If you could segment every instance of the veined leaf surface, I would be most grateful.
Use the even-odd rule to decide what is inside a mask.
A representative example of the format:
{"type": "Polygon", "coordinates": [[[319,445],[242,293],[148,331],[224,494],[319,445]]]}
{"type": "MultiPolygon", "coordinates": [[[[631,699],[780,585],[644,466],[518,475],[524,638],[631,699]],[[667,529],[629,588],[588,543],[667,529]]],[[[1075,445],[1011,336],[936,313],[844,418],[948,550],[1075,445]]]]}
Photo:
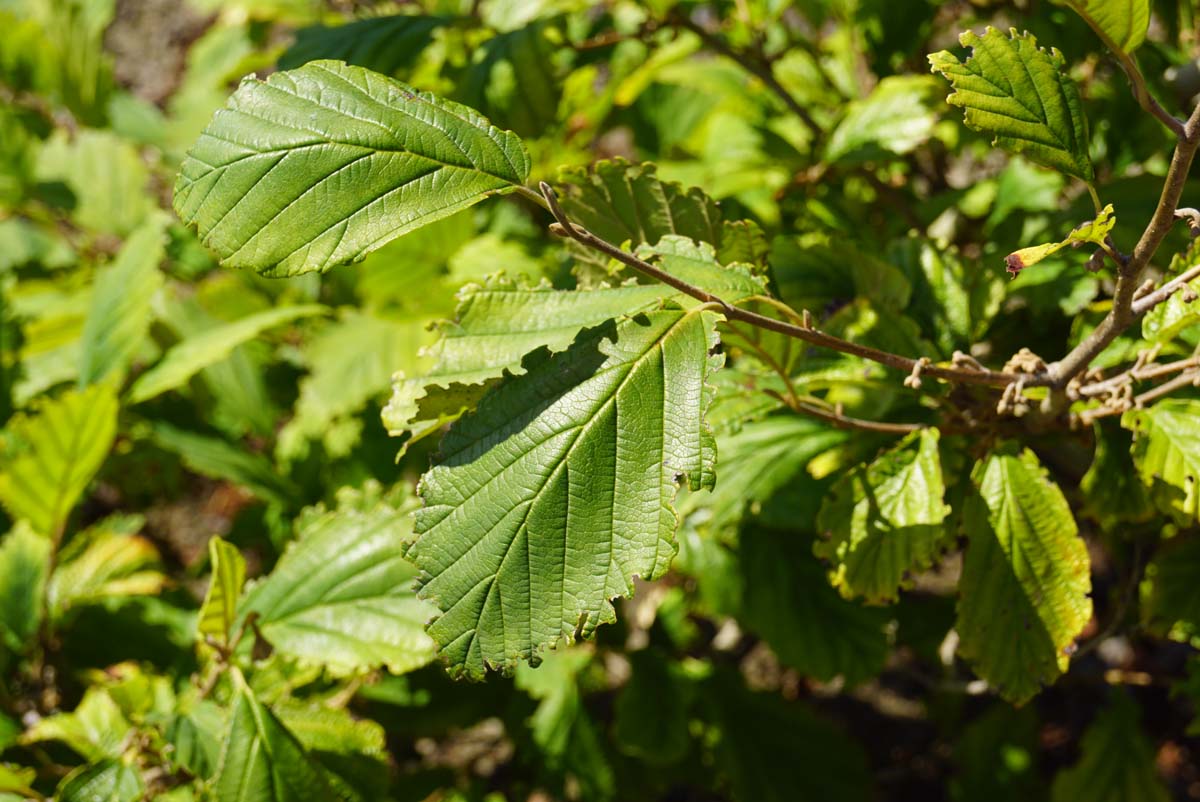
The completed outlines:
{"type": "Polygon", "coordinates": [[[631,594],[634,574],[649,579],[662,575],[674,554],[676,478],[684,477],[693,489],[714,485],[715,444],[703,418],[709,395],[704,380],[722,361],[709,353],[716,343],[714,314],[696,309],[666,308],[584,331],[564,353],[535,352],[524,360],[525,374],[508,379],[483,399],[476,413],[457,422],[443,440],[441,462],[423,477],[420,492],[427,506],[416,514],[416,538],[407,555],[424,573],[419,595],[434,602],[442,613],[428,628],[455,672],[479,677],[487,667],[511,669],[519,659],[535,659],[541,649],[592,631],[615,616],[609,599],[631,594]]]}
{"type": "Polygon", "coordinates": [[[1110,49],[1131,53],[1144,42],[1149,25],[1151,13],[1150,0],[1054,0],[1073,9],[1092,27],[1110,49]]]}
{"type": "Polygon", "coordinates": [[[1094,179],[1094,170],[1088,154],[1088,130],[1078,89],[1065,71],[1065,60],[1057,50],[1046,51],[1038,47],[1034,36],[1011,31],[1009,37],[991,27],[981,36],[969,31],[960,36],[961,45],[972,48],[972,55],[964,63],[947,51],[931,54],[929,60],[933,70],[948,79],[955,90],[946,101],[964,108],[966,125],[995,137],[995,144],[1065,173],[1090,182],[1094,179]]]}
{"type": "Polygon", "coordinates": [[[398,236],[471,205],[489,195],[509,191],[527,179],[530,160],[516,134],[497,129],[470,108],[423,93],[383,75],[335,61],[314,61],[294,70],[276,73],[264,81],[246,79],[187,154],[175,190],[175,208],[183,220],[196,227],[204,244],[216,252],[224,264],[274,276],[296,275],[356,260],[398,236]]]}

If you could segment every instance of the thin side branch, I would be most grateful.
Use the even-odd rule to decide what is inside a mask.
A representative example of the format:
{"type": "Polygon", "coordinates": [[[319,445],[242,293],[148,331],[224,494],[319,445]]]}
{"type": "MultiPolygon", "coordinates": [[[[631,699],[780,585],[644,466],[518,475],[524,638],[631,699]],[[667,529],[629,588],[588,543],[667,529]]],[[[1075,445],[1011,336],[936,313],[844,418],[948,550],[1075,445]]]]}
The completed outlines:
{"type": "Polygon", "coordinates": [[[1166,300],[1172,295],[1181,290],[1194,279],[1200,276],[1200,263],[1191,267],[1165,283],[1160,287],[1136,299],[1132,305],[1133,314],[1138,317],[1166,300]]]}
{"type": "Polygon", "coordinates": [[[947,367],[929,364],[927,358],[914,359],[851,342],[822,332],[812,327],[787,322],[736,307],[715,295],[683,280],[594,235],[585,229],[571,222],[559,204],[553,187],[542,181],[540,186],[547,206],[557,222],[550,230],[557,235],[571,238],[583,245],[606,255],[653,279],[673,288],[699,301],[720,308],[727,319],[746,323],[837,352],[859,357],[911,374],[960,383],[1003,387],[1022,379],[1026,387],[1043,386],[1049,382],[1049,374],[1033,375],[993,371],[985,369],[947,367]]]}
{"type": "Polygon", "coordinates": [[[1198,104],[1186,124],[1174,152],[1157,208],[1128,261],[1119,267],[1112,309],[1095,329],[1058,363],[1050,366],[1051,387],[1062,390],[1078,375],[1084,372],[1095,358],[1145,311],[1135,311],[1135,300],[1142,274],[1175,222],[1175,213],[1200,142],[1200,106],[1198,104]]]}

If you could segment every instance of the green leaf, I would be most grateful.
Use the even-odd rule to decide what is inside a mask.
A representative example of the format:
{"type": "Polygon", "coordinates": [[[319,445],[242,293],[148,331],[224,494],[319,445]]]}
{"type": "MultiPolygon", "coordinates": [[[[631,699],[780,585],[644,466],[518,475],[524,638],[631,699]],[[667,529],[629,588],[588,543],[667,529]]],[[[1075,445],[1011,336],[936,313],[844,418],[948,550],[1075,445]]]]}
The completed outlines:
{"type": "Polygon", "coordinates": [[[1161,636],[1170,636],[1186,641],[1200,631],[1200,585],[1195,581],[1200,565],[1200,537],[1177,537],[1163,545],[1146,567],[1140,590],[1141,600],[1140,608],[1142,624],[1151,632],[1161,636]]]}
{"type": "Polygon", "coordinates": [[[936,89],[936,81],[930,76],[905,75],[887,77],[880,81],[867,97],[848,103],[845,115],[831,134],[826,145],[825,161],[852,163],[872,160],[888,154],[906,154],[925,142],[932,133],[939,114],[932,108],[932,97],[936,89]]]}
{"type": "Polygon", "coordinates": [[[112,263],[97,272],[90,307],[83,329],[79,382],[81,386],[99,382],[112,375],[122,378],[137,349],[148,333],[152,313],[151,300],[164,281],[158,266],[165,254],[167,217],[155,215],[151,220],[132,233],[112,263]]]}
{"type": "Polygon", "coordinates": [[[598,624],[615,620],[610,599],[631,594],[634,574],[650,580],[664,574],[673,556],[676,515],[671,505],[677,478],[684,477],[692,488],[713,487],[715,446],[703,418],[709,395],[704,381],[723,359],[709,354],[716,344],[713,313],[666,308],[584,331],[564,353],[535,352],[522,363],[525,372],[502,383],[481,402],[477,412],[453,425],[441,444],[441,462],[423,476],[420,491],[426,506],[416,514],[416,538],[407,555],[424,572],[420,596],[434,602],[443,613],[428,628],[455,673],[481,677],[487,667],[510,669],[521,659],[534,659],[544,647],[591,634],[598,624]]]}
{"type": "Polygon", "coordinates": [[[491,37],[470,51],[472,62],[461,78],[454,98],[469,107],[479,109],[500,125],[511,129],[519,135],[534,137],[544,135],[556,122],[561,90],[556,78],[556,53],[554,41],[562,34],[544,24],[532,24],[491,37]]]}
{"type": "Polygon", "coordinates": [[[1139,707],[1124,692],[1115,691],[1107,708],[1099,714],[1083,735],[1080,746],[1081,758],[1075,765],[1058,773],[1054,780],[1051,792],[1052,802],[1074,802],[1087,799],[1096,802],[1168,802],[1172,798],[1156,771],[1155,749],[1141,732],[1139,707]]]}
{"type": "MultiPolygon", "coordinates": [[[[590,168],[572,167],[560,169],[557,184],[563,209],[572,220],[603,239],[618,245],[628,242],[634,247],[642,244],[655,245],[665,236],[676,235],[716,246],[723,242],[722,214],[717,204],[701,190],[662,180],[657,176],[657,168],[653,163],[632,164],[623,159],[599,161],[590,168]]],[[[608,257],[572,242],[568,244],[574,258],[581,264],[590,266],[599,277],[608,274],[608,257]]]]}
{"type": "Polygon", "coordinates": [[[859,596],[872,603],[893,601],[912,575],[931,567],[953,540],[953,533],[943,524],[951,508],[943,502],[945,490],[938,448],[939,437],[937,429],[925,429],[910,435],[869,464],[848,471],[827,493],[817,523],[826,539],[815,544],[816,555],[834,564],[829,580],[848,598],[859,596]]]}
{"type": "Polygon", "coordinates": [[[1005,260],[1008,273],[1014,275],[1067,247],[1080,247],[1089,243],[1099,247],[1105,245],[1106,239],[1116,223],[1112,204],[1108,204],[1092,221],[1082,224],[1071,231],[1065,239],[1058,242],[1024,248],[1008,255],[1005,260]]]}
{"type": "Polygon", "coordinates": [[[0,486],[0,501],[15,519],[27,519],[35,531],[57,541],[72,509],[105,459],[116,434],[118,403],[111,388],[97,385],[84,390],[71,390],[37,404],[32,411],[14,416],[7,425],[0,486]]]}
{"type": "Polygon", "coordinates": [[[836,800],[840,802],[865,802],[872,797],[869,786],[871,773],[861,747],[838,728],[819,717],[802,704],[773,694],[751,692],[744,687],[737,675],[724,670],[710,681],[703,696],[720,733],[716,754],[718,766],[728,778],[735,799],[756,802],[795,802],[799,800],[836,800]]]}
{"type": "MultiPolygon", "coordinates": [[[[1188,283],[1183,289],[1172,294],[1168,299],[1149,310],[1142,320],[1142,334],[1145,339],[1157,343],[1167,343],[1200,321],[1200,277],[1188,283]]],[[[1200,264],[1200,238],[1193,240],[1189,248],[1174,258],[1168,271],[1168,275],[1176,275],[1193,266],[1200,264]]]]}
{"type": "Polygon", "coordinates": [[[58,788],[57,798],[62,802],[136,802],[145,798],[145,789],[139,772],[136,767],[114,759],[107,759],[81,767],[66,777],[58,788]]]}
{"type": "Polygon", "coordinates": [[[145,523],[141,515],[115,515],[75,535],[60,552],[47,594],[51,615],[57,619],[71,608],[99,602],[111,598],[158,593],[166,582],[166,577],[158,568],[159,554],[152,542],[137,535],[145,523]]]}
{"type": "Polygon", "coordinates": [[[229,724],[214,785],[215,798],[225,802],[334,802],[337,798],[322,769],[273,713],[256,699],[239,672],[234,670],[234,697],[229,724]]]}
{"type": "Polygon", "coordinates": [[[369,18],[331,27],[319,25],[302,28],[296,32],[296,41],[278,60],[279,69],[289,70],[316,60],[333,59],[389,75],[394,75],[413,66],[422,52],[432,41],[436,31],[452,22],[452,17],[417,15],[395,15],[369,18]]]}
{"type": "Polygon", "coordinates": [[[964,63],[947,51],[931,54],[929,60],[934,72],[941,73],[956,90],[946,100],[965,109],[965,121],[970,128],[995,136],[995,144],[1044,165],[1089,182],[1094,180],[1094,170],[1088,154],[1088,129],[1077,87],[1065,72],[1065,60],[1055,48],[1048,52],[1039,48],[1033,35],[1011,31],[1008,37],[990,26],[982,36],[969,31],[960,36],[961,45],[972,48],[973,54],[964,63]]]}
{"type": "Polygon", "coordinates": [[[259,630],[279,653],[323,666],[334,675],[361,673],[382,666],[399,675],[431,661],[435,646],[422,628],[435,609],[416,599],[413,588],[416,571],[402,557],[401,545],[411,531],[411,506],[343,492],[339,509],[327,512],[319,508],[301,519],[297,535],[269,576],[252,586],[240,608],[242,617],[257,613],[259,630]]]}
{"type": "Polygon", "coordinates": [[[979,493],[968,497],[964,515],[968,541],[960,588],[957,629],[960,637],[960,655],[971,661],[976,671],[1010,701],[1021,704],[1066,671],[1075,642],[1092,615],[1089,555],[1061,490],[1048,478],[1033,452],[996,452],[976,468],[974,479],[979,493]]]}
{"type": "Polygon", "coordinates": [[[0,800],[6,799],[6,794],[13,794],[16,799],[36,799],[38,795],[31,787],[37,776],[37,770],[30,767],[23,767],[0,763],[0,800]]]}
{"type": "Polygon", "coordinates": [[[1054,0],[1059,4],[1068,6],[1078,13],[1095,31],[1110,50],[1126,54],[1132,53],[1144,42],[1150,22],[1151,10],[1150,0],[1054,0]]]}
{"type": "Polygon", "coordinates": [[[232,642],[235,621],[238,616],[238,605],[246,575],[245,561],[237,548],[221,538],[213,536],[208,544],[211,578],[197,620],[197,633],[202,642],[209,636],[222,646],[228,647],[232,642]]]}
{"type": "Polygon", "coordinates": [[[6,649],[21,654],[37,632],[42,619],[44,591],[49,571],[52,545],[48,539],[34,532],[28,525],[21,523],[0,539],[0,648],[0,653],[6,649]]]}
{"type": "Polygon", "coordinates": [[[1122,416],[1121,425],[1135,433],[1131,453],[1141,479],[1152,491],[1152,495],[1168,509],[1176,510],[1193,520],[1200,519],[1200,428],[1196,424],[1200,410],[1200,401],[1177,399],[1160,400],[1148,408],[1130,410],[1122,416]]]}
{"type": "Polygon", "coordinates": [[[1096,447],[1092,463],[1079,484],[1084,497],[1084,509],[1108,531],[1118,530],[1123,524],[1148,520],[1154,513],[1154,508],[1147,490],[1137,473],[1131,458],[1131,434],[1117,425],[1103,425],[1110,422],[1097,422],[1094,426],[1096,447]]]}
{"type": "Polygon", "coordinates": [[[130,390],[129,403],[140,403],[183,385],[198,372],[227,358],[235,348],[269,329],[304,317],[326,313],[328,309],[322,305],[310,304],[306,305],[279,307],[252,314],[230,323],[203,331],[173,346],[155,366],[140,376],[130,390]]]}
{"type": "Polygon", "coordinates": [[[216,252],[224,264],[275,276],[296,275],[356,260],[398,236],[478,202],[487,196],[511,191],[528,177],[530,161],[517,135],[498,130],[469,108],[417,91],[393,79],[335,61],[317,61],[291,71],[274,73],[265,82],[247,78],[215,117],[185,158],[175,190],[175,207],[182,220],[196,227],[204,244],[216,252]]]}
{"type": "Polygon", "coordinates": [[[865,606],[844,599],[824,579],[824,570],[812,553],[812,539],[794,532],[778,532],[751,527],[740,532],[739,547],[743,594],[741,620],[747,628],[763,637],[783,663],[821,681],[829,681],[840,675],[851,686],[876,675],[883,668],[888,652],[888,641],[885,629],[888,617],[884,610],[865,606]]]}
{"type": "MultiPolygon", "coordinates": [[[[414,440],[427,435],[475,404],[505,372],[520,374],[522,357],[543,346],[558,352],[568,347],[582,329],[644,309],[667,298],[690,305],[695,302],[663,284],[628,285],[580,291],[557,291],[544,284],[533,288],[498,278],[483,285],[472,285],[462,290],[456,323],[444,326],[441,339],[429,350],[436,363],[424,376],[397,379],[391,399],[382,414],[390,435],[414,434],[414,440]]],[[[766,291],[763,282],[738,265],[723,267],[717,263],[713,246],[667,235],[653,248],[642,249],[641,255],[688,282],[718,294],[730,302],[766,291]]]]}

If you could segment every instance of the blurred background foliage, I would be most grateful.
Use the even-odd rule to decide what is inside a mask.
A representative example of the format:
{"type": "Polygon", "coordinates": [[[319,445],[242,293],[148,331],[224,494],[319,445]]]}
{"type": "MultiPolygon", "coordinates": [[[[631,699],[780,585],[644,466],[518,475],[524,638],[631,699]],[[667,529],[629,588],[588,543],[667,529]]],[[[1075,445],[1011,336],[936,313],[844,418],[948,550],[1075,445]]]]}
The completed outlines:
{"type": "MultiPolygon", "coordinates": [[[[426,468],[435,439],[415,441],[400,460],[379,416],[395,372],[418,375],[460,288],[495,274],[563,287],[587,280],[532,206],[515,197],[476,206],[387,245],[356,266],[277,281],[222,269],[167,210],[181,156],[243,76],[335,57],[471,105],[527,141],[537,180],[608,158],[656,162],[658,178],[704,188],[729,220],[752,219],[768,247],[741,258],[768,263],[784,301],[825,314],[829,330],[906,354],[1061,352],[1100,317],[1103,281],[1065,253],[1006,281],[1003,255],[1060,236],[1093,213],[1084,188],[1000,151],[961,125],[925,60],[968,28],[1018,26],[1062,50],[1083,92],[1102,194],[1118,200],[1117,242],[1132,242],[1157,202],[1169,149],[1166,131],[1138,108],[1118,68],[1085,24],[1063,7],[1033,0],[731,0],[727,2],[511,0],[384,2],[281,0],[0,0],[0,421],[4,421],[1,493],[12,527],[0,540],[0,799],[274,799],[1051,800],[1200,798],[1194,699],[1198,697],[1194,523],[1165,523],[1174,539],[1151,558],[1138,539],[1161,534],[1115,430],[1104,475],[1083,475],[1091,458],[1072,439],[1049,443],[1056,478],[1090,510],[1078,520],[1091,549],[1096,615],[1072,673],[1020,709],[982,687],[953,657],[956,557],[948,557],[887,609],[843,600],[812,551],[818,506],[843,469],[873,455],[885,441],[785,418],[720,431],[725,487],[688,497],[674,572],[639,592],[595,639],[483,684],[453,683],[431,659],[403,565],[365,596],[409,634],[388,646],[342,642],[310,654],[293,632],[305,614],[338,616],[348,633],[368,633],[367,623],[311,587],[322,563],[353,543],[381,561],[405,534],[413,480],[426,468]],[[240,573],[260,579],[235,606],[214,593],[240,594],[240,573]],[[230,761],[245,754],[247,784],[238,788],[230,761]],[[281,600],[290,576],[309,596],[281,600]],[[214,535],[237,547],[224,559],[214,535]]],[[[1172,109],[1200,93],[1197,9],[1189,0],[1156,0],[1151,39],[1138,55],[1154,91],[1172,109]]],[[[836,386],[848,411],[883,416],[915,403],[894,384],[869,375],[836,386]]],[[[1165,247],[1184,250],[1182,229],[1165,247]]]]}

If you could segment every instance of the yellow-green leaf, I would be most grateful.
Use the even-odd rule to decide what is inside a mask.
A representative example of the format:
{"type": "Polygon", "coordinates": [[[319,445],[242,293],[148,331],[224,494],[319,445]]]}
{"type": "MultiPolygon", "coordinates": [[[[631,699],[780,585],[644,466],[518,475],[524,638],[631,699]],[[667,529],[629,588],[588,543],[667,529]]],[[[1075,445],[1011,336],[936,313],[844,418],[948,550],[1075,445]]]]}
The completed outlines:
{"type": "Polygon", "coordinates": [[[209,549],[212,577],[198,618],[197,629],[200,637],[210,636],[223,646],[230,645],[232,629],[237,616],[238,602],[245,579],[245,562],[237,548],[219,537],[213,537],[209,542],[209,549]]]}

